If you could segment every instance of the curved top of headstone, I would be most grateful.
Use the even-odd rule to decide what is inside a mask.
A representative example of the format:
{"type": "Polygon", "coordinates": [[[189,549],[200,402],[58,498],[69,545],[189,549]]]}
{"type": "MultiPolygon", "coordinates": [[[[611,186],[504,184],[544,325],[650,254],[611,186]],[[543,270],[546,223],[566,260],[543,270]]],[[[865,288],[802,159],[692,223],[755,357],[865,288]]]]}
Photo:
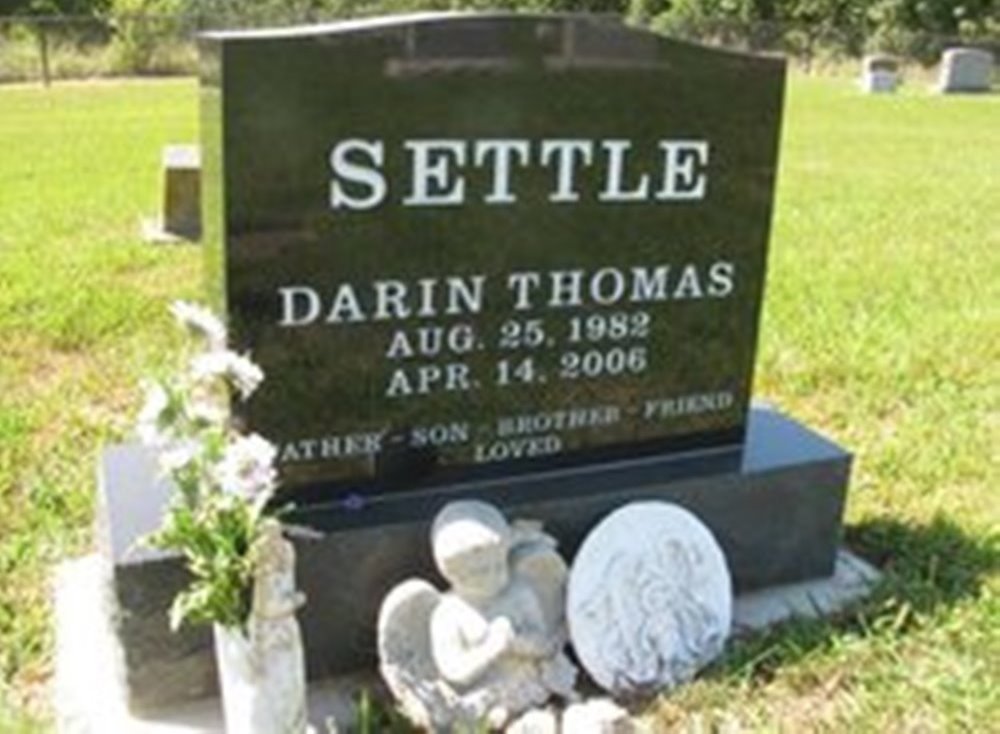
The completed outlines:
{"type": "Polygon", "coordinates": [[[942,54],[943,59],[948,59],[957,56],[966,56],[992,62],[994,59],[992,53],[985,49],[974,47],[949,47],[942,54]]]}
{"type": "Polygon", "coordinates": [[[898,71],[899,61],[896,56],[886,53],[873,53],[865,56],[863,60],[863,66],[866,70],[873,71],[879,70],[884,71],[898,71]]]}
{"type": "Polygon", "coordinates": [[[376,31],[381,29],[432,21],[436,21],[471,15],[470,13],[452,12],[417,12],[382,16],[371,18],[357,18],[338,21],[278,27],[224,30],[214,30],[202,32],[200,36],[207,38],[224,40],[307,37],[356,32],[361,31],[376,31]]]}
{"type": "MultiPolygon", "coordinates": [[[[299,39],[381,33],[403,29],[435,26],[444,27],[450,26],[465,33],[477,25],[504,23],[515,25],[537,25],[539,29],[538,40],[542,45],[579,58],[601,59],[600,52],[611,53],[610,59],[652,60],[659,45],[680,46],[718,56],[732,56],[742,59],[757,59],[783,64],[783,58],[778,54],[764,52],[752,53],[672,38],[645,28],[627,24],[616,15],[579,12],[535,13],[517,13],[505,11],[440,11],[411,13],[282,27],[207,31],[198,34],[204,39],[227,42],[299,39]],[[580,32],[589,29],[599,32],[603,45],[593,45],[598,36],[579,38],[570,33],[557,40],[551,36],[557,25],[580,32]]],[[[475,43],[468,43],[468,50],[477,50],[475,43]]],[[[480,46],[479,51],[490,51],[480,46]]]]}

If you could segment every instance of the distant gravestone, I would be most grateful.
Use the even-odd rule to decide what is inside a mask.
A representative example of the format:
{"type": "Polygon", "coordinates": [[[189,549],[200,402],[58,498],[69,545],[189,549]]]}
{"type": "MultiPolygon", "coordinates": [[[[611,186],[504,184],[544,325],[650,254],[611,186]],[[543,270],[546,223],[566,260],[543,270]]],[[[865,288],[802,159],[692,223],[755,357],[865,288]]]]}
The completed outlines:
{"type": "Polygon", "coordinates": [[[899,85],[899,63],[894,57],[883,54],[873,54],[865,57],[862,66],[861,88],[868,93],[893,93],[899,85]]]}
{"type": "Polygon", "coordinates": [[[175,144],[164,147],[162,155],[163,196],[161,217],[144,224],[144,238],[154,242],[170,242],[180,240],[198,240],[201,234],[201,163],[199,146],[175,144]]]}
{"type": "Polygon", "coordinates": [[[953,48],[945,51],[942,57],[938,87],[939,91],[943,93],[970,92],[987,92],[991,88],[994,60],[992,54],[984,50],[968,48],[953,48]]]}

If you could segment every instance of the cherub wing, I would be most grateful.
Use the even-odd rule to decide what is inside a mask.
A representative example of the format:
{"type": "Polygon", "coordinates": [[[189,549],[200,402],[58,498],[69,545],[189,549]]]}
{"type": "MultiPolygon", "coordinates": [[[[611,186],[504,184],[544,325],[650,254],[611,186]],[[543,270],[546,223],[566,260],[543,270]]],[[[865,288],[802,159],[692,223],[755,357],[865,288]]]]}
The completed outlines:
{"type": "Polygon", "coordinates": [[[430,617],[442,597],[432,584],[414,577],[395,586],[384,599],[380,608],[378,622],[378,651],[382,676],[408,718],[422,726],[431,727],[438,696],[447,697],[447,692],[435,690],[435,683],[440,677],[432,658],[430,642],[430,617]]]}
{"type": "Polygon", "coordinates": [[[540,527],[531,526],[527,524],[514,523],[514,540],[510,554],[510,566],[513,574],[529,583],[534,590],[541,604],[547,628],[551,633],[564,634],[566,589],[568,577],[568,567],[556,549],[555,539],[541,531],[540,527]]]}

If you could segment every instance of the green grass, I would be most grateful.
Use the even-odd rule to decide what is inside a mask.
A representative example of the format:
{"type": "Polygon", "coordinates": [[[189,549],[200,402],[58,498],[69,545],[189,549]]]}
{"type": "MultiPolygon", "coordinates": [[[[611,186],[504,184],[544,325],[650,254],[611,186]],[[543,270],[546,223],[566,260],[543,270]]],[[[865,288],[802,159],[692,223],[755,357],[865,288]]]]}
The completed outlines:
{"type": "MultiPolygon", "coordinates": [[[[789,625],[763,637],[739,643],[697,683],[656,704],[649,713],[662,729],[791,731],[989,731],[1000,721],[1000,548],[997,456],[1000,438],[1000,96],[938,98],[914,89],[895,97],[861,97],[846,80],[793,78],[790,88],[756,392],[851,447],[858,455],[848,509],[848,539],[886,570],[886,580],[873,599],[840,620],[789,625]]],[[[49,577],[54,562],[89,549],[95,460],[102,443],[125,435],[137,406],[139,377],[180,348],[164,306],[175,297],[197,297],[202,277],[197,248],[144,246],[137,238],[139,217],[157,211],[159,152],[164,143],[196,140],[196,85],[183,80],[0,88],[0,668],[0,731],[26,731],[50,725],[44,686],[51,672],[49,577]]]]}
{"type": "Polygon", "coordinates": [[[102,443],[125,434],[136,405],[136,384],[141,374],[179,348],[163,305],[175,296],[196,297],[201,282],[200,261],[195,248],[154,248],[137,241],[140,215],[157,212],[159,150],[166,142],[196,139],[195,83],[189,82],[60,85],[49,90],[34,87],[0,88],[0,473],[0,709],[0,728],[5,732],[3,708],[45,714],[44,684],[50,672],[49,576],[52,563],[89,548],[96,457],[102,443]]]}

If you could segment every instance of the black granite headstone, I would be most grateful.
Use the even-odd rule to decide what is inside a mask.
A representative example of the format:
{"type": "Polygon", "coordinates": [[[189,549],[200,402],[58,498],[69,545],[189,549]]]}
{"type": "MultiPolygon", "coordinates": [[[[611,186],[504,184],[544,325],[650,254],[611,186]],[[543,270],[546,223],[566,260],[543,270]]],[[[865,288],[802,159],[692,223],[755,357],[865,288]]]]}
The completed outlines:
{"type": "Polygon", "coordinates": [[[285,487],[314,486],[299,496],[346,504],[447,483],[704,447],[741,446],[746,428],[772,204],[784,80],[784,60],[706,49],[589,16],[436,15],[290,30],[211,34],[206,41],[203,124],[210,258],[237,349],[250,350],[268,378],[242,414],[248,426],[278,444],[285,487]]]}

